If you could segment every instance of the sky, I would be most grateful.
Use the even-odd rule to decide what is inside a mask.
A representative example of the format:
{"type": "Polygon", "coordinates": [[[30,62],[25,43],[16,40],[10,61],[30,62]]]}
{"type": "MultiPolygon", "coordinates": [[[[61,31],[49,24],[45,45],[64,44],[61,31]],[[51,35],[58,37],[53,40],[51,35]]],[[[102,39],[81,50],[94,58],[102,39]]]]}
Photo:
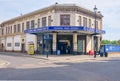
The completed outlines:
{"type": "Polygon", "coordinates": [[[120,19],[119,21],[120,17],[120,0],[0,0],[0,23],[2,22],[10,19],[21,15],[21,14],[25,14],[42,8],[55,4],[55,2],[58,2],[58,4],[76,4],[91,10],[93,10],[95,4],[97,6],[98,10],[99,11],[103,14],[104,18],[103,16],[103,30],[107,31],[105,32],[107,33],[103,35],[103,39],[106,40],[119,40],[120,38],[120,19]]]}

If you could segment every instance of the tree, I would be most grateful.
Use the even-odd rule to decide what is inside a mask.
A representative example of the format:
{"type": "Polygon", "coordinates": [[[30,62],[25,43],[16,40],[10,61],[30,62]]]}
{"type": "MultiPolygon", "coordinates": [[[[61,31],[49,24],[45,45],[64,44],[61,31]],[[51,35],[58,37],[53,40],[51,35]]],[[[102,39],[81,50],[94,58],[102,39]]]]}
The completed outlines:
{"type": "Polygon", "coordinates": [[[100,43],[105,44],[110,44],[119,45],[118,41],[114,40],[115,41],[106,40],[102,40],[102,42],[100,43]]]}
{"type": "Polygon", "coordinates": [[[112,43],[108,40],[102,40],[102,44],[110,44],[112,43]]]}
{"type": "Polygon", "coordinates": [[[114,40],[116,41],[111,41],[112,44],[119,45],[118,42],[119,41],[114,40]]]}

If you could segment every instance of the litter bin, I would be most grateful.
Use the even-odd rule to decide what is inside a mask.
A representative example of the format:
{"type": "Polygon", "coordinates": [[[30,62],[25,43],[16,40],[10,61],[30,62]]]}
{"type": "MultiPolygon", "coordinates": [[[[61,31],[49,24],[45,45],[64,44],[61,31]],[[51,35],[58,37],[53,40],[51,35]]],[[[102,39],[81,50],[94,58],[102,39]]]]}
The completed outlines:
{"type": "Polygon", "coordinates": [[[57,50],[57,55],[60,55],[60,50],[57,50]]]}

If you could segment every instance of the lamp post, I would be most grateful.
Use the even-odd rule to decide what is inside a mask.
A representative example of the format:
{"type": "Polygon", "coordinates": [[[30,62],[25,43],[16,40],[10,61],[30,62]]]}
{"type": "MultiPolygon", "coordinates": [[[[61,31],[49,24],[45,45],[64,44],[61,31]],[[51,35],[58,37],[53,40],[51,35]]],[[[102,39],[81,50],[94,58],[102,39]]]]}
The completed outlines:
{"type": "Polygon", "coordinates": [[[95,17],[94,24],[95,29],[94,32],[94,58],[96,58],[97,46],[97,42],[96,29],[97,29],[96,26],[96,15],[97,9],[95,4],[94,11],[94,19],[95,17]]]}

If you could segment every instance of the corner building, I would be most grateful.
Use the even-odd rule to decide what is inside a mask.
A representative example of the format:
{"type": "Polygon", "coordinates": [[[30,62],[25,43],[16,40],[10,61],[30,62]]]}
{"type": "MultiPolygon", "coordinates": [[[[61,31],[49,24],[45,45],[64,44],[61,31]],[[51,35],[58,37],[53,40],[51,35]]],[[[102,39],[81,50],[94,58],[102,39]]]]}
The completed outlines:
{"type": "MultiPolygon", "coordinates": [[[[94,12],[74,4],[56,4],[51,6],[20,16],[7,21],[2,22],[1,25],[0,32],[1,30],[0,37],[0,49],[3,51],[23,52],[28,52],[29,50],[29,44],[32,43],[34,44],[34,51],[39,54],[46,54],[46,52],[49,52],[49,54],[57,54],[58,52],[61,54],[85,54],[89,52],[89,50],[94,50],[94,42],[95,22],[95,17],[94,12]]],[[[99,49],[102,34],[105,34],[105,31],[101,29],[103,29],[102,24],[102,19],[103,17],[101,13],[97,13],[96,16],[96,23],[97,43],[97,49],[99,49]]]]}

